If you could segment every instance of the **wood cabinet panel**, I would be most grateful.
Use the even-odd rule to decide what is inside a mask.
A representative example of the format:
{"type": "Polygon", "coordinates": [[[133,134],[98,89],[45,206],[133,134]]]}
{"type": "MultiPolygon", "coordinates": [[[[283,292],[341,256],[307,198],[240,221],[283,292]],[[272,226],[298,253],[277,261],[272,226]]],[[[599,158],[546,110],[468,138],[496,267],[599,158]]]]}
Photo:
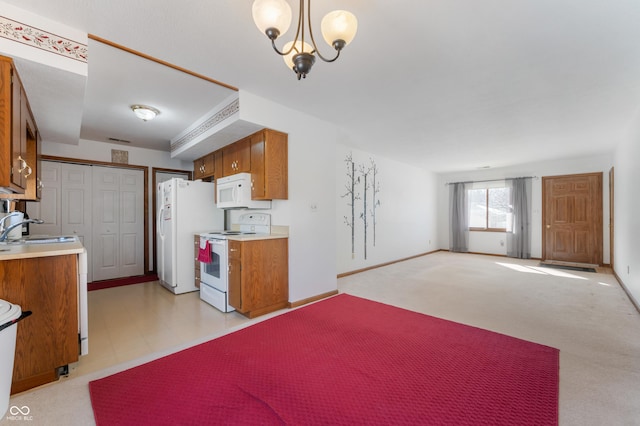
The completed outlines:
{"type": "Polygon", "coordinates": [[[193,171],[194,180],[201,179],[209,178],[214,176],[215,172],[215,166],[214,153],[210,153],[194,161],[194,173],[193,171]]]}
{"type": "Polygon", "coordinates": [[[216,178],[222,177],[224,176],[223,169],[223,152],[221,148],[213,153],[214,155],[214,168],[216,172],[216,178]]]}
{"type": "Polygon", "coordinates": [[[23,128],[21,101],[23,97],[26,97],[20,83],[18,75],[14,68],[12,68],[11,86],[12,90],[12,108],[11,112],[12,128],[11,142],[12,146],[12,163],[11,184],[18,188],[24,189],[26,185],[26,179],[23,171],[27,168],[26,161],[23,156],[26,155],[26,141],[22,134],[23,128]]]}
{"type": "Polygon", "coordinates": [[[39,153],[39,136],[36,124],[28,102],[27,96],[11,58],[0,56],[0,165],[0,187],[8,188],[14,194],[0,194],[0,198],[7,198],[23,200],[39,200],[39,195],[37,158],[39,153]]]}
{"type": "Polygon", "coordinates": [[[229,302],[237,311],[250,318],[271,312],[288,306],[288,239],[278,239],[256,240],[239,242],[230,240],[229,249],[229,302]],[[237,249],[233,253],[231,249],[237,249]]]}
{"type": "Polygon", "coordinates": [[[250,136],[223,147],[222,150],[222,163],[223,169],[222,176],[229,176],[237,173],[246,172],[250,172],[251,168],[250,136]]]}
{"type": "Polygon", "coordinates": [[[35,201],[39,201],[41,197],[42,183],[40,177],[40,153],[41,139],[25,94],[22,90],[20,112],[20,127],[19,131],[21,152],[18,156],[24,160],[25,164],[24,170],[20,174],[22,177],[21,183],[24,189],[24,193],[9,195],[5,194],[3,195],[16,200],[35,201]]]}
{"type": "Polygon", "coordinates": [[[13,161],[18,159],[14,154],[15,149],[19,150],[19,146],[15,143],[13,135],[19,131],[19,116],[20,112],[19,103],[19,97],[20,93],[19,89],[15,92],[13,84],[14,67],[10,58],[0,57],[0,187],[8,188],[14,192],[23,192],[22,188],[14,183],[17,179],[19,183],[19,177],[13,161]],[[17,114],[17,119],[15,109],[18,105],[17,114]],[[18,96],[16,105],[16,92],[18,96]],[[16,175],[14,178],[14,171],[16,175]]]}
{"type": "Polygon", "coordinates": [[[238,306],[242,307],[242,278],[241,273],[242,269],[241,264],[241,253],[242,243],[237,241],[230,240],[229,245],[228,264],[229,268],[228,279],[228,292],[229,304],[237,309],[238,306]]]}
{"type": "Polygon", "coordinates": [[[79,356],[78,329],[77,255],[65,255],[48,257],[0,261],[0,298],[19,305],[23,311],[32,311],[32,315],[18,324],[12,387],[12,393],[20,392],[57,379],[57,368],[77,361],[79,356]]]}
{"type": "Polygon", "coordinates": [[[269,129],[264,129],[235,142],[194,161],[194,179],[201,179],[214,176],[218,178],[232,175],[243,172],[251,172],[252,184],[252,199],[261,200],[288,199],[288,134],[269,129]]]}
{"type": "Polygon", "coordinates": [[[251,136],[251,163],[252,185],[252,198],[269,200],[274,199],[288,199],[288,138],[286,134],[269,129],[265,129],[251,136]]]}

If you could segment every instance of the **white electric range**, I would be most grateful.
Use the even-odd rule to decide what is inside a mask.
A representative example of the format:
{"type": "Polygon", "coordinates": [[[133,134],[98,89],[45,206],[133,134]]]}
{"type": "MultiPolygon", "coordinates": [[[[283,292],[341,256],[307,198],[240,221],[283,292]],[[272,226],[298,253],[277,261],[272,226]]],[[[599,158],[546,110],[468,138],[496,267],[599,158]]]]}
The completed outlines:
{"type": "Polygon", "coordinates": [[[261,213],[244,213],[239,217],[238,224],[231,230],[209,232],[200,234],[201,240],[201,248],[208,243],[211,253],[209,262],[200,262],[200,299],[225,313],[235,310],[229,303],[228,292],[228,238],[236,238],[240,236],[254,235],[268,235],[271,231],[271,214],[261,213]]]}

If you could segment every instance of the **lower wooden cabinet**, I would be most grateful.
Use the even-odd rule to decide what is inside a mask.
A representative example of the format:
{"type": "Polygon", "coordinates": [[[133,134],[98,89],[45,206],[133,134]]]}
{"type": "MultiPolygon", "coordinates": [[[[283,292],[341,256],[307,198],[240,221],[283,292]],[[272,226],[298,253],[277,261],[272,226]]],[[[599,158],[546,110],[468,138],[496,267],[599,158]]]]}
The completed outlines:
{"type": "Polygon", "coordinates": [[[229,302],[237,311],[250,318],[265,314],[288,306],[288,239],[283,237],[278,239],[269,239],[242,241],[229,240],[229,302]]]}
{"type": "Polygon", "coordinates": [[[0,261],[0,298],[21,306],[22,311],[31,311],[33,314],[18,323],[14,366],[11,393],[17,393],[56,380],[59,368],[79,360],[78,325],[78,279],[77,258],[76,254],[0,261]]]}

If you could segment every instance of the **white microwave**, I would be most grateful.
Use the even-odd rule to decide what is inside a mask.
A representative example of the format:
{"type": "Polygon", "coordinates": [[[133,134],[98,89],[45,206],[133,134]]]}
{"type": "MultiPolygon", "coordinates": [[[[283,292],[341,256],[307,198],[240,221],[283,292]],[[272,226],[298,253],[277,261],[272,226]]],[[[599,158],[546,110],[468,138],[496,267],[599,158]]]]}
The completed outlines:
{"type": "Polygon", "coordinates": [[[267,200],[251,200],[252,187],[251,173],[239,173],[234,175],[216,179],[216,185],[217,207],[223,209],[240,209],[244,208],[253,209],[271,209],[271,201],[267,200]]]}

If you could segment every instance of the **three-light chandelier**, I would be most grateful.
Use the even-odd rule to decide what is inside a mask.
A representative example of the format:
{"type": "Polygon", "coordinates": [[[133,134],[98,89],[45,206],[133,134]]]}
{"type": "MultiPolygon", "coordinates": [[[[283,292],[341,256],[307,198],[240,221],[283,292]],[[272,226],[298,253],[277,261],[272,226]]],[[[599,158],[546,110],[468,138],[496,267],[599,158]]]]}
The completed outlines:
{"type": "Polygon", "coordinates": [[[315,62],[316,55],[325,62],[334,62],[340,55],[341,50],[352,41],[357,31],[357,19],[352,13],[342,10],[336,10],[325,15],[321,22],[321,32],[326,42],[336,50],[335,58],[327,58],[320,53],[316,44],[312,30],[310,6],[311,0],[307,0],[307,14],[306,19],[310,44],[305,41],[306,34],[305,27],[305,13],[304,0],[300,0],[297,30],[294,40],[285,44],[281,51],[275,46],[275,40],[289,29],[292,17],[291,6],[284,0],[255,0],[252,9],[253,18],[256,25],[271,41],[273,49],[282,56],[287,66],[296,73],[298,80],[306,77],[315,62]]]}

